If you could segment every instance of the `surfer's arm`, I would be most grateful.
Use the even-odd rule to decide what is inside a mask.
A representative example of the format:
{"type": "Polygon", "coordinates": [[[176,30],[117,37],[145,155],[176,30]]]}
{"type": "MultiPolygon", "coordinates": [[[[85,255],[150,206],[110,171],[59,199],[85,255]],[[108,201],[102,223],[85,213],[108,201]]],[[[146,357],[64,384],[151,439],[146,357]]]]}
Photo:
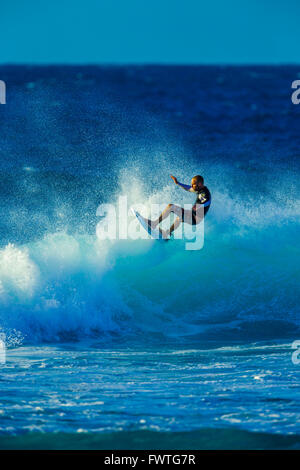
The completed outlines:
{"type": "Polygon", "coordinates": [[[175,177],[172,175],[170,175],[171,179],[175,182],[175,184],[180,186],[185,190],[189,192],[194,192],[193,188],[191,186],[187,185],[184,184],[179,182],[176,177],[175,177]]]}
{"type": "Polygon", "coordinates": [[[190,192],[194,192],[192,187],[188,185],[178,182],[176,183],[183,188],[185,190],[190,192]]]}

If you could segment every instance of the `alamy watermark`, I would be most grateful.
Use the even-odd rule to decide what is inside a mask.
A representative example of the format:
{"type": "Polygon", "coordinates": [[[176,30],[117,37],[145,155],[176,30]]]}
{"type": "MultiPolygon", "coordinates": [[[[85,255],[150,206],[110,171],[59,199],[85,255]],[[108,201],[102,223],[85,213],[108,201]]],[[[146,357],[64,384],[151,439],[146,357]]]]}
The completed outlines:
{"type": "Polygon", "coordinates": [[[0,104],[6,104],[6,83],[2,80],[0,80],[0,104]]]}
{"type": "Polygon", "coordinates": [[[5,364],[6,360],[6,338],[4,333],[0,333],[0,367],[1,365],[1,364],[5,364]]]}
{"type": "Polygon", "coordinates": [[[292,360],[293,364],[297,365],[300,364],[300,340],[295,340],[292,344],[292,349],[296,350],[292,353],[292,360]]]}
{"type": "Polygon", "coordinates": [[[292,93],[291,98],[292,103],[296,105],[300,104],[300,80],[296,80],[292,82],[291,88],[297,90],[292,93]]]}
{"type": "MultiPolygon", "coordinates": [[[[120,196],[117,205],[111,204],[101,204],[98,208],[96,213],[101,219],[96,228],[96,232],[98,239],[123,240],[129,239],[133,240],[142,239],[151,239],[147,230],[139,222],[132,212],[131,207],[128,205],[127,196],[120,196]]],[[[185,250],[199,250],[203,248],[204,242],[204,207],[200,206],[196,211],[198,224],[192,226],[192,204],[184,204],[184,218],[182,221],[181,212],[176,205],[177,213],[174,213],[174,220],[176,220],[176,228],[171,236],[176,240],[183,239],[187,241],[185,244],[185,250]]],[[[147,219],[154,221],[166,208],[168,204],[151,204],[150,209],[150,215],[147,219]]],[[[149,207],[142,204],[135,204],[134,209],[142,215],[149,213],[149,207]]],[[[174,221],[171,221],[168,214],[164,223],[169,229],[174,221]]],[[[153,234],[157,234],[158,230],[152,230],[152,238],[158,238],[153,234]]],[[[170,212],[173,212],[172,206],[170,212]]]]}

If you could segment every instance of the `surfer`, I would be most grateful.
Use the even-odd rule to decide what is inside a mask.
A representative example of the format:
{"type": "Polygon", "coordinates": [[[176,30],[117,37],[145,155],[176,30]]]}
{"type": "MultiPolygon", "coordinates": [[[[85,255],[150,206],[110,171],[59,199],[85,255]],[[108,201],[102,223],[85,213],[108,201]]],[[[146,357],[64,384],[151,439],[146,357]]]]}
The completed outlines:
{"type": "Polygon", "coordinates": [[[168,204],[166,208],[159,216],[156,220],[150,221],[149,219],[148,223],[151,227],[151,229],[154,229],[173,212],[177,217],[171,227],[167,230],[159,229],[164,239],[168,239],[174,230],[183,222],[193,225],[199,224],[203,219],[210,208],[211,200],[211,195],[209,189],[204,184],[204,178],[198,174],[192,178],[190,186],[179,182],[175,176],[170,175],[175,184],[180,186],[186,191],[197,194],[196,200],[191,210],[184,209],[178,205],[172,204],[168,204]]]}

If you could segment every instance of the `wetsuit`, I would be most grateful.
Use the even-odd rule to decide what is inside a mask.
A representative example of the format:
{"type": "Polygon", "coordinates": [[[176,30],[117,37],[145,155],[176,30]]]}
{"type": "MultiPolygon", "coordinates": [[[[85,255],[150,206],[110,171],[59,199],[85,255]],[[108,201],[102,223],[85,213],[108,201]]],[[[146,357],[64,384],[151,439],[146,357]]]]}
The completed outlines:
{"type": "MultiPolygon", "coordinates": [[[[192,208],[192,225],[196,225],[197,224],[196,219],[196,213],[197,209],[200,205],[204,207],[204,217],[208,211],[210,207],[211,201],[211,195],[209,189],[205,186],[204,186],[198,191],[194,191],[194,189],[190,186],[179,182],[177,183],[187,191],[198,194],[195,202],[192,208]]],[[[182,209],[182,220],[184,220],[184,209],[182,209]]]]}

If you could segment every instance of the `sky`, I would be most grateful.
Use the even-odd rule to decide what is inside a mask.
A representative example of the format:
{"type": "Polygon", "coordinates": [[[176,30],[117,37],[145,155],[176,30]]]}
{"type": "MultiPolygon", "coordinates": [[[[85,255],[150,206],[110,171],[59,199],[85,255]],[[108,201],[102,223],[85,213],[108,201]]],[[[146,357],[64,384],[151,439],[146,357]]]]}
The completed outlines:
{"type": "Polygon", "coordinates": [[[300,0],[0,0],[0,63],[51,64],[147,64],[264,64],[299,63],[300,25],[300,0]]]}

